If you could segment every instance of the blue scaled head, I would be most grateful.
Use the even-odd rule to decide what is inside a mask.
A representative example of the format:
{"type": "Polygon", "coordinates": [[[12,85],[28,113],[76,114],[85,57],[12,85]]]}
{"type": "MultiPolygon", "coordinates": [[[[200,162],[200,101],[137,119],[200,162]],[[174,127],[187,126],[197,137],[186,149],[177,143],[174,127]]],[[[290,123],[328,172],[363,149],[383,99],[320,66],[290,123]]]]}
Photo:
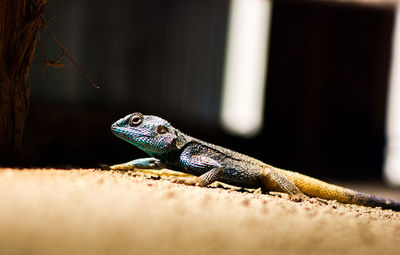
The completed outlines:
{"type": "Polygon", "coordinates": [[[140,113],[132,113],[117,121],[111,126],[112,132],[118,137],[132,144],[151,155],[163,154],[173,150],[179,150],[186,144],[186,140],[183,134],[178,130],[171,126],[169,122],[159,117],[150,115],[144,115],[140,113]]]}

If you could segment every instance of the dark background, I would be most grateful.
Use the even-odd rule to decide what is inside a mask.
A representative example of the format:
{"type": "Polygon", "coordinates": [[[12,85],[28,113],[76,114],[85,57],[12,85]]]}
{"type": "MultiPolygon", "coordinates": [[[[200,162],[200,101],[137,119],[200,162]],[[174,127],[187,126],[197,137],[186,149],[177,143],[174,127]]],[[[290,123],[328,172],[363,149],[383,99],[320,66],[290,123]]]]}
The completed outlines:
{"type": "MultiPolygon", "coordinates": [[[[391,49],[391,40],[394,18],[394,8],[309,1],[275,1],[273,7],[268,66],[264,125],[261,133],[255,137],[246,139],[229,135],[220,126],[219,117],[229,5],[229,0],[187,0],[115,1],[75,0],[71,1],[50,1],[47,16],[56,15],[49,26],[77,62],[102,86],[95,90],[90,84],[66,58],[64,70],[50,69],[50,76],[44,81],[46,75],[37,51],[31,74],[31,107],[24,138],[24,165],[29,166],[55,166],[96,167],[99,163],[116,164],[144,156],[142,152],[111,134],[110,125],[119,118],[136,111],[163,117],[184,132],[210,142],[222,145],[255,157],[278,167],[299,171],[316,177],[358,179],[381,178],[385,140],[384,131],[386,98],[391,49]]],[[[46,33],[41,33],[47,57],[54,61],[61,53],[46,33]]]]}

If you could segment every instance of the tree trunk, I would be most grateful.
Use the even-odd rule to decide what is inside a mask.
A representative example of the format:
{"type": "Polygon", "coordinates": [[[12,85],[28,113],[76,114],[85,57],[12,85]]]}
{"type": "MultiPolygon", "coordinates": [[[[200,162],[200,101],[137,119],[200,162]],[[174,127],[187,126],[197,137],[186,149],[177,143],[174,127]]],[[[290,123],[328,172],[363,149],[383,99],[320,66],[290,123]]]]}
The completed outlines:
{"type": "Polygon", "coordinates": [[[27,80],[31,66],[35,48],[36,42],[41,24],[41,15],[46,5],[47,0],[0,0],[0,165],[8,165],[17,163],[22,154],[22,138],[29,105],[29,92],[30,88],[27,80]]]}

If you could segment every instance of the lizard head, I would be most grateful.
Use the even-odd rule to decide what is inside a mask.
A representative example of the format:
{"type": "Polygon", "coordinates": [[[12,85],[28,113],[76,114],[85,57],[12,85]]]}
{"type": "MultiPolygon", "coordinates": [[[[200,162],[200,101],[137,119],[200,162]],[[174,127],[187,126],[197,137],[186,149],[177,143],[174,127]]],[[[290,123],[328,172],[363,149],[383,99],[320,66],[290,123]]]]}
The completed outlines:
{"type": "Polygon", "coordinates": [[[185,135],[178,130],[171,126],[171,124],[165,120],[159,117],[150,115],[144,115],[140,113],[134,113],[128,115],[112,124],[111,129],[116,136],[132,144],[151,155],[163,154],[173,150],[180,150],[186,143],[185,135]]]}

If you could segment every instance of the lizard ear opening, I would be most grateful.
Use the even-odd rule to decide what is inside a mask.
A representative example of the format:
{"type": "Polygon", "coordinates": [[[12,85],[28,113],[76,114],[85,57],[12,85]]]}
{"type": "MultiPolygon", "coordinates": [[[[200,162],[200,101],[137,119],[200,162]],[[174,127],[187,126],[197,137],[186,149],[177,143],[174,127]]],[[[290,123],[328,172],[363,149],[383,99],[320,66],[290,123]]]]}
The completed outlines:
{"type": "Polygon", "coordinates": [[[176,140],[175,144],[177,148],[178,149],[179,149],[183,148],[186,143],[186,140],[183,133],[182,134],[179,130],[175,130],[176,140]]]}
{"type": "Polygon", "coordinates": [[[168,129],[164,126],[161,125],[157,127],[157,133],[160,134],[164,134],[168,132],[168,129]]]}

